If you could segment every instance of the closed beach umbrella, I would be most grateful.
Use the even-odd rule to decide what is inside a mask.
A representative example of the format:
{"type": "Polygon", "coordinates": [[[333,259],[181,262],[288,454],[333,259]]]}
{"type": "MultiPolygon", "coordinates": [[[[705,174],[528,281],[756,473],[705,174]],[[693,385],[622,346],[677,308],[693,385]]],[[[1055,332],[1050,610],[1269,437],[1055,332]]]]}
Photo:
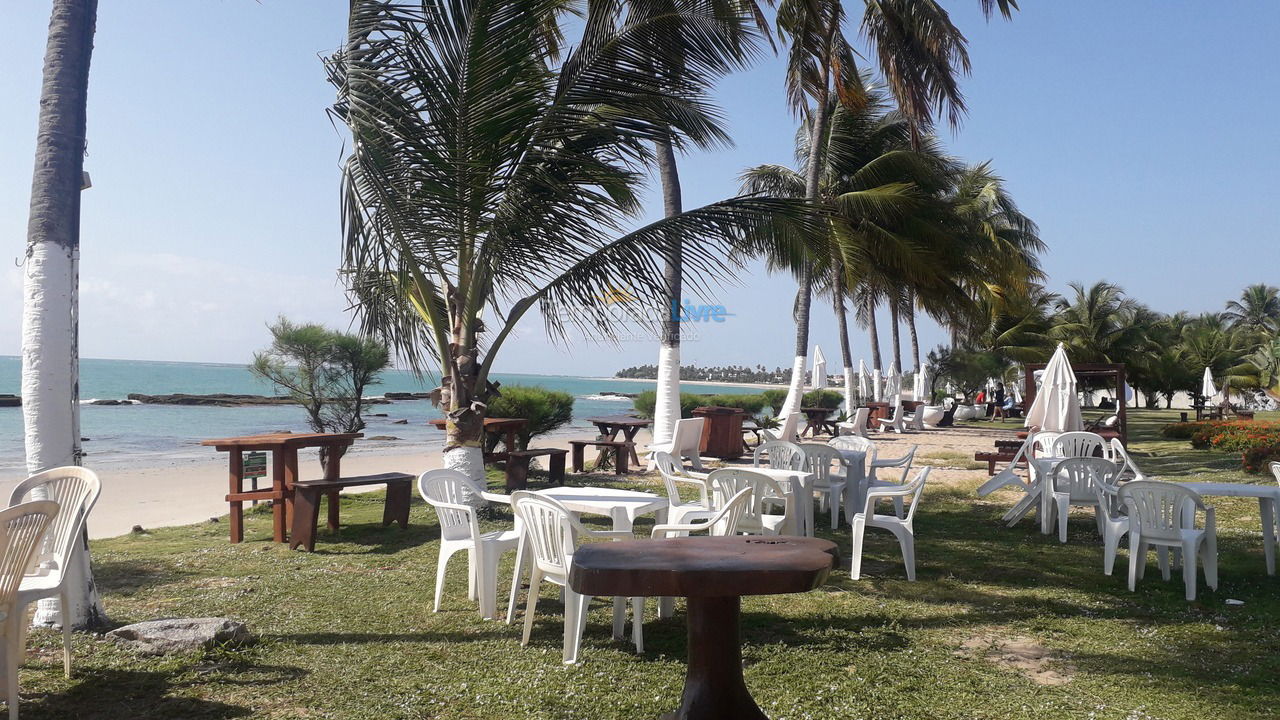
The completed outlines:
{"type": "Polygon", "coordinates": [[[869,375],[864,361],[860,359],[858,371],[858,386],[859,394],[864,401],[872,399],[871,383],[871,379],[869,375]]]}
{"type": "Polygon", "coordinates": [[[871,379],[871,396],[873,400],[877,401],[881,400],[883,388],[880,370],[878,368],[872,370],[871,379]]]}
{"type": "Polygon", "coordinates": [[[828,383],[826,368],[826,360],[819,346],[815,345],[814,350],[811,377],[812,388],[820,390],[826,388],[828,383]]]}
{"type": "Polygon", "coordinates": [[[1066,432],[1083,430],[1083,426],[1076,389],[1076,379],[1062,344],[1060,344],[1043,372],[1039,388],[1031,407],[1027,411],[1025,426],[1030,427],[1034,426],[1048,432],[1066,432]]]}
{"type": "Polygon", "coordinates": [[[915,374],[915,393],[914,400],[920,402],[927,402],[931,399],[928,397],[929,391],[928,380],[929,382],[929,368],[927,364],[920,367],[915,374]]]}
{"type": "Polygon", "coordinates": [[[1218,391],[1214,384],[1210,368],[1206,367],[1204,371],[1200,393],[1204,396],[1206,402],[1211,401],[1217,401],[1218,391]]]}
{"type": "Polygon", "coordinates": [[[884,377],[884,400],[895,406],[900,399],[901,393],[901,378],[896,363],[889,368],[888,374],[884,377]]]}

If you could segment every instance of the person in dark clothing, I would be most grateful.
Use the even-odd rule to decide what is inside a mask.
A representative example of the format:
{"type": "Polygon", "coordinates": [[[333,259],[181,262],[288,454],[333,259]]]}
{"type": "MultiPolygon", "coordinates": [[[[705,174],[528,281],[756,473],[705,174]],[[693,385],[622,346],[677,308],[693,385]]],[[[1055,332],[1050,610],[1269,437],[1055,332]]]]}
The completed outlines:
{"type": "Polygon", "coordinates": [[[993,396],[994,404],[989,417],[993,421],[998,417],[1003,422],[1005,418],[1005,408],[1006,392],[1003,383],[999,382],[993,396]]]}

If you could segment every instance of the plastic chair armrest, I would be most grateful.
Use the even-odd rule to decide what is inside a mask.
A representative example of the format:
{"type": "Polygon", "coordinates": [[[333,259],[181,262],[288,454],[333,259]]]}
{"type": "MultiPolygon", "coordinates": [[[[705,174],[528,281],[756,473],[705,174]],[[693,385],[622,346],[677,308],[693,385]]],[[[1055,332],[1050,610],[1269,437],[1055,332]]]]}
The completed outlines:
{"type": "Polygon", "coordinates": [[[481,497],[487,501],[502,504],[511,505],[511,499],[509,495],[485,491],[479,493],[481,497]]]}

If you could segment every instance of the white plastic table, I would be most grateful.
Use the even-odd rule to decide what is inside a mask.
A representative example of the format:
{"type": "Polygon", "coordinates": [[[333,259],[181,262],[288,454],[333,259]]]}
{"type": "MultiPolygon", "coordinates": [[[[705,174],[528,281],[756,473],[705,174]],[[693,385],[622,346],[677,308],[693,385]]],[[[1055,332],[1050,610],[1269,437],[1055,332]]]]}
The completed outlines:
{"type": "Polygon", "coordinates": [[[866,451],[858,450],[839,450],[840,454],[848,463],[846,473],[846,481],[844,499],[846,521],[852,524],[853,516],[863,510],[869,479],[866,472],[866,451]]]}
{"type": "Polygon", "coordinates": [[[1268,575],[1275,575],[1275,556],[1276,542],[1275,511],[1277,501],[1280,500],[1280,486],[1213,482],[1180,482],[1176,484],[1189,489],[1203,496],[1236,497],[1250,497],[1258,499],[1264,546],[1264,557],[1268,575]]]}
{"type": "Polygon", "coordinates": [[[782,534],[792,534],[813,537],[815,524],[814,515],[813,492],[814,477],[812,472],[762,467],[751,467],[746,469],[765,475],[775,480],[790,492],[793,498],[793,504],[798,511],[798,517],[793,519],[799,523],[799,527],[787,527],[782,534]]]}

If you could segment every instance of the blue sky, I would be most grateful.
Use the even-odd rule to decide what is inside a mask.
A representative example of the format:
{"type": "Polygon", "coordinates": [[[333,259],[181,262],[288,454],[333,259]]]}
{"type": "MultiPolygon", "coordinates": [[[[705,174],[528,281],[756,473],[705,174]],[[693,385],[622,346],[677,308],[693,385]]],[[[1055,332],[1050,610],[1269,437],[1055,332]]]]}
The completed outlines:
{"type": "MultiPolygon", "coordinates": [[[[345,301],[334,272],[338,261],[338,170],[343,141],[324,113],[333,96],[319,59],[343,40],[346,0],[134,0],[101,4],[90,87],[88,158],[94,186],[83,198],[81,352],[87,357],[242,362],[266,342],[265,324],[278,314],[346,326],[345,301]]],[[[991,159],[1051,248],[1044,260],[1052,289],[1107,278],[1158,310],[1214,311],[1249,282],[1280,283],[1273,263],[1280,217],[1280,136],[1273,131],[1280,89],[1272,48],[1280,23],[1280,2],[1027,1],[1012,23],[982,21],[976,0],[946,2],[970,42],[974,74],[963,83],[971,110],[962,128],[946,139],[953,152],[972,161],[991,159]]],[[[50,3],[42,0],[5,3],[6,40],[0,51],[0,298],[0,355],[18,352],[22,272],[16,266],[25,238],[40,72],[50,3]]],[[[795,122],[784,104],[781,60],[768,56],[753,69],[725,80],[719,92],[737,147],[682,159],[686,208],[733,195],[742,168],[764,162],[790,163],[795,122]]],[[[682,352],[687,363],[790,365],[792,279],[757,270],[711,299],[735,314],[723,324],[704,324],[682,352]]],[[[552,345],[533,321],[506,348],[497,368],[511,372],[609,374],[621,366],[655,361],[653,343],[552,345]]],[[[837,358],[834,319],[819,299],[812,338],[837,358]]],[[[922,345],[931,347],[944,339],[938,327],[922,323],[922,345]]],[[[867,355],[865,336],[857,332],[854,355],[867,355]]]]}

